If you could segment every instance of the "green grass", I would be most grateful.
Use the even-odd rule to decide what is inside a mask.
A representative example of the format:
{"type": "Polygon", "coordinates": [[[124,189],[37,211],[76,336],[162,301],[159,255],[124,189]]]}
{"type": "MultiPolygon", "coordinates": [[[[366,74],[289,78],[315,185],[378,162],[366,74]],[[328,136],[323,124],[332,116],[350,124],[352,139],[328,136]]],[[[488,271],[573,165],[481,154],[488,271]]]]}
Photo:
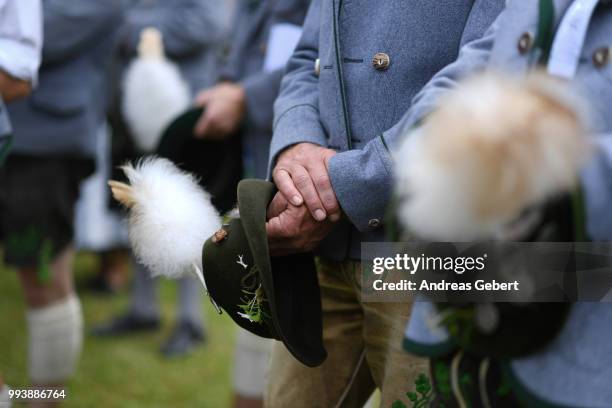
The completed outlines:
{"type": "MultiPolygon", "coordinates": [[[[100,297],[79,289],[85,317],[85,342],[77,373],[68,386],[68,396],[64,405],[68,407],[204,407],[221,408],[230,406],[232,361],[234,340],[234,325],[226,315],[218,316],[206,298],[203,302],[207,318],[208,342],[188,357],[170,360],[162,358],[158,351],[172,327],[175,312],[176,286],[173,282],[163,281],[160,286],[159,298],[162,306],[163,326],[159,332],[116,339],[97,339],[86,335],[93,324],[102,322],[125,310],[128,300],[128,293],[107,297],[100,297]]],[[[15,271],[0,267],[0,374],[12,388],[27,388],[27,342],[23,298],[15,271]]],[[[77,286],[81,286],[85,279],[92,274],[96,267],[96,258],[90,255],[78,255],[76,267],[77,286]]]]}

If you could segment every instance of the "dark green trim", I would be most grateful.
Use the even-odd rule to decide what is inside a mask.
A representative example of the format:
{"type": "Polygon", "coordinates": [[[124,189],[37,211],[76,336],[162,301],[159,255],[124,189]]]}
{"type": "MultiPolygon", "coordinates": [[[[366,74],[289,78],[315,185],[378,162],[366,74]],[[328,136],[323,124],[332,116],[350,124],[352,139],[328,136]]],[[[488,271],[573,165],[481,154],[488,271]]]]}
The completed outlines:
{"type": "Polygon", "coordinates": [[[387,151],[388,152],[390,152],[389,148],[387,144],[383,134],[382,135],[381,133],[380,138],[384,147],[387,151]]]}
{"type": "Polygon", "coordinates": [[[429,344],[417,342],[409,339],[408,338],[404,338],[402,345],[405,351],[415,354],[422,357],[427,357],[431,358],[446,355],[458,348],[457,344],[451,339],[446,341],[429,345],[429,344]]]}
{"type": "Polygon", "coordinates": [[[336,60],[337,71],[339,82],[339,88],[341,95],[341,102],[343,113],[348,150],[352,150],[352,133],[350,128],[349,113],[348,115],[347,101],[343,76],[343,67],[341,59],[341,51],[337,26],[339,18],[343,0],[340,0],[337,8],[338,12],[336,16],[336,0],[332,0],[332,8],[334,44],[336,60]]]}
{"type": "Polygon", "coordinates": [[[511,387],[513,393],[520,402],[526,404],[527,407],[532,408],[581,408],[577,406],[563,405],[554,403],[544,400],[525,387],[521,381],[516,375],[509,362],[502,362],[500,365],[511,387]]]}
{"type": "MultiPolygon", "coordinates": [[[[555,12],[553,0],[539,0],[539,15],[538,30],[534,48],[539,52],[537,59],[537,63],[541,65],[547,65],[555,35],[555,12]]],[[[584,205],[584,201],[583,192],[580,185],[572,195],[572,216],[574,236],[575,242],[584,242],[588,241],[586,229],[586,211],[584,205]]]]}
{"type": "Polygon", "coordinates": [[[398,199],[396,195],[392,193],[392,195],[386,209],[384,218],[385,220],[385,236],[388,241],[396,242],[401,240],[399,227],[397,227],[398,223],[397,218],[398,199]]]}
{"type": "Polygon", "coordinates": [[[538,54],[535,54],[535,62],[541,65],[545,65],[548,61],[555,33],[554,27],[555,19],[555,12],[553,0],[539,0],[539,17],[538,28],[534,45],[534,51],[538,54]]]}

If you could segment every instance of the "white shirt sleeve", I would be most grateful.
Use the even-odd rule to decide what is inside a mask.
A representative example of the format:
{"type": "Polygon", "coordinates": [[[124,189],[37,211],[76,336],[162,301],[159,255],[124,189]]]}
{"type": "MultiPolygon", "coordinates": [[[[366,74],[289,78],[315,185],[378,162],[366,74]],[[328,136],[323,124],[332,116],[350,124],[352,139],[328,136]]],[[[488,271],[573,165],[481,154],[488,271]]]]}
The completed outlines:
{"type": "Polygon", "coordinates": [[[34,85],[36,85],[38,69],[41,62],[43,27],[42,5],[41,0],[0,0],[0,69],[14,77],[29,81],[34,85]]]}

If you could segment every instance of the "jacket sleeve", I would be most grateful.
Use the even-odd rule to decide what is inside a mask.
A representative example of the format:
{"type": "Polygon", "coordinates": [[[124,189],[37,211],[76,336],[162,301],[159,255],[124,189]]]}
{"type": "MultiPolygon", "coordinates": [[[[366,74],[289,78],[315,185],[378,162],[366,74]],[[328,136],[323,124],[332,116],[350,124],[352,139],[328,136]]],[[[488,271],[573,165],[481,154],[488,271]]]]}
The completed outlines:
{"type": "Polygon", "coordinates": [[[302,36],[293,54],[288,62],[286,73],[282,80],[280,94],[274,105],[274,132],[271,144],[269,175],[279,153],[288,147],[297,143],[306,142],[326,146],[326,134],[319,119],[318,96],[318,79],[315,74],[315,62],[318,57],[319,33],[319,23],[321,7],[321,0],[313,0],[308,11],[303,27],[302,36]]]}
{"type": "Polygon", "coordinates": [[[152,26],[162,31],[165,51],[172,58],[181,58],[200,52],[203,48],[220,43],[225,33],[228,8],[224,0],[175,0],[173,1],[160,1],[151,6],[141,2],[129,9],[120,34],[120,44],[124,52],[130,55],[136,54],[141,32],[144,28],[152,26]]]}
{"type": "Polygon", "coordinates": [[[493,47],[495,34],[499,26],[499,21],[504,17],[500,14],[483,35],[468,42],[462,48],[456,61],[439,71],[423,88],[413,99],[410,109],[397,126],[385,132],[385,138],[391,140],[398,137],[397,133],[404,134],[406,130],[416,126],[425,117],[435,109],[439,97],[447,91],[455,87],[458,80],[476,72],[484,70],[488,66],[490,54],[493,47]]]}
{"type": "Polygon", "coordinates": [[[11,0],[4,3],[4,7],[0,7],[0,69],[13,77],[28,81],[36,85],[38,69],[41,61],[42,37],[42,5],[40,0],[11,0]]]}
{"type": "Polygon", "coordinates": [[[597,135],[594,140],[595,144],[595,155],[592,160],[583,171],[581,177],[582,186],[585,202],[587,235],[594,241],[612,241],[612,134],[597,135]]]}
{"type": "MultiPolygon", "coordinates": [[[[247,118],[250,125],[269,134],[271,133],[274,113],[274,103],[279,94],[282,79],[285,72],[284,67],[267,72],[263,70],[247,77],[242,82],[246,95],[246,104],[247,118]]],[[[279,1],[274,5],[270,19],[270,27],[279,23],[289,23],[294,25],[303,26],[305,15],[309,5],[309,0],[291,0],[289,1],[279,1]]]]}
{"type": "Polygon", "coordinates": [[[495,25],[495,20],[503,8],[504,0],[476,0],[462,35],[462,48],[456,61],[437,73],[415,98],[409,110],[397,124],[366,144],[362,149],[342,152],[332,157],[329,163],[329,171],[332,185],[342,208],[355,227],[361,231],[368,231],[370,220],[383,220],[393,189],[393,180],[392,173],[393,161],[392,152],[403,135],[425,115],[432,110],[439,95],[453,86],[456,80],[466,74],[486,66],[493,44],[495,25]]]}
{"type": "Polygon", "coordinates": [[[90,48],[111,31],[116,25],[121,23],[122,14],[126,4],[125,0],[80,0],[76,1],[64,0],[45,0],[43,4],[44,28],[43,63],[48,64],[70,58],[90,48]]]}
{"type": "Polygon", "coordinates": [[[246,113],[249,126],[256,129],[265,131],[270,134],[272,127],[274,102],[279,92],[282,77],[285,69],[277,69],[269,72],[261,71],[245,78],[241,83],[245,92],[246,98],[246,113]]]}

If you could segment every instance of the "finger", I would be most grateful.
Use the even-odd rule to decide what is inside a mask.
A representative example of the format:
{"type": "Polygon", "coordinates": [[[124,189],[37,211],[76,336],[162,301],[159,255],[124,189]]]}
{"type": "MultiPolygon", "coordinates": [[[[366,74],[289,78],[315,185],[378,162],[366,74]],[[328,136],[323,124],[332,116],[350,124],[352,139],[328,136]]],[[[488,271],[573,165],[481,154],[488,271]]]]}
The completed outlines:
{"type": "Polygon", "coordinates": [[[300,235],[300,227],[301,226],[305,216],[311,217],[304,206],[296,207],[289,204],[286,209],[277,216],[270,219],[268,222],[270,226],[273,237],[285,240],[291,239],[300,235]]]}
{"type": "Polygon", "coordinates": [[[274,217],[266,222],[266,232],[269,241],[276,241],[285,239],[285,235],[283,227],[281,221],[280,217],[274,217]]]}
{"type": "Polygon", "coordinates": [[[316,189],[310,174],[303,166],[295,166],[291,168],[291,177],[295,186],[303,197],[305,203],[313,218],[318,221],[323,221],[327,215],[316,189]]]}
{"type": "Polygon", "coordinates": [[[295,246],[293,238],[286,237],[285,230],[282,225],[282,221],[279,217],[275,217],[266,222],[266,231],[268,238],[268,244],[271,257],[272,256],[284,256],[292,254],[296,252],[295,246]]]}
{"type": "Polygon", "coordinates": [[[293,180],[290,175],[288,171],[283,168],[277,168],[273,173],[273,178],[274,182],[278,189],[288,201],[297,206],[302,205],[303,201],[303,198],[294,184],[293,180]]]}
{"type": "Polygon", "coordinates": [[[340,208],[335,194],[333,190],[328,172],[323,162],[321,162],[318,166],[310,168],[309,170],[317,192],[323,206],[331,221],[337,221],[340,217],[340,208]]]}
{"type": "Polygon", "coordinates": [[[281,213],[287,208],[288,202],[282,193],[277,193],[268,207],[267,214],[267,218],[268,220],[277,216],[281,213]]]}
{"type": "Polygon", "coordinates": [[[204,138],[209,131],[209,129],[211,125],[211,121],[210,117],[207,113],[206,111],[202,113],[202,114],[198,120],[194,128],[194,136],[197,138],[204,138]]]}
{"type": "Polygon", "coordinates": [[[195,97],[194,101],[194,105],[202,107],[208,104],[212,96],[212,90],[208,89],[201,92],[195,97]]]}

